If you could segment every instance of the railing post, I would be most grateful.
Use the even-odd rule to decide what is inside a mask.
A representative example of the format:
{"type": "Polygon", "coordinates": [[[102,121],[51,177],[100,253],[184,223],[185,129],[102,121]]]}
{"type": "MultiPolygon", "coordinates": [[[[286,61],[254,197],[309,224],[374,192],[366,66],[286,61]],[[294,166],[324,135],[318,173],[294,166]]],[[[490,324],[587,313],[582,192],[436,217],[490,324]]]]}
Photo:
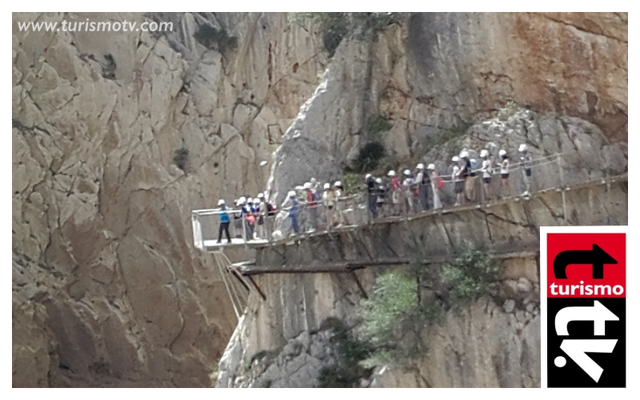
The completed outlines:
{"type": "Polygon", "coordinates": [[[246,222],[247,222],[245,213],[242,213],[241,222],[242,228],[241,226],[242,231],[242,235],[245,245],[247,245],[247,239],[246,234],[247,226],[246,222]]]}
{"type": "Polygon", "coordinates": [[[560,186],[562,199],[563,213],[563,218],[566,224],[567,220],[566,197],[565,192],[565,188],[563,175],[562,160],[561,154],[557,154],[557,163],[559,171],[560,186]]]}
{"type": "Polygon", "coordinates": [[[202,235],[202,231],[200,217],[198,213],[192,213],[192,227],[194,243],[195,247],[203,251],[204,251],[204,244],[202,235]]]}

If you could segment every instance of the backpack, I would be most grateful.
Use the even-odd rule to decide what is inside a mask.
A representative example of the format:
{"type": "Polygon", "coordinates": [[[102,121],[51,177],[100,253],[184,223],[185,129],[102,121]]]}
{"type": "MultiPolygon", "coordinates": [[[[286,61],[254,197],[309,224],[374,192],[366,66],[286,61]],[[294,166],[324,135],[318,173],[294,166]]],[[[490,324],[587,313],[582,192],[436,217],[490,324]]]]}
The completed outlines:
{"type": "Polygon", "coordinates": [[[445,186],[445,182],[443,178],[439,177],[437,183],[438,188],[441,189],[445,186]]]}

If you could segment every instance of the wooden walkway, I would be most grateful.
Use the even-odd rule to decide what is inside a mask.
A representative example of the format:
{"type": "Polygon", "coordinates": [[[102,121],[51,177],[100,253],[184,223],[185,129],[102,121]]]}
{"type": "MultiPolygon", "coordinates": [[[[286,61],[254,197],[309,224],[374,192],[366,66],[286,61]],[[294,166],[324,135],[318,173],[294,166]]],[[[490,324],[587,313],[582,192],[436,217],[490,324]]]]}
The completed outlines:
{"type": "MultiPolygon", "coordinates": [[[[245,276],[280,273],[343,273],[352,272],[359,269],[374,267],[384,267],[410,264],[412,260],[408,258],[392,258],[388,259],[383,259],[363,261],[345,261],[329,263],[323,263],[300,265],[268,266],[263,265],[259,266],[252,261],[232,264],[230,268],[239,273],[245,276]]],[[[522,251],[518,252],[512,252],[495,254],[495,259],[526,258],[530,258],[538,255],[540,251],[522,251]]],[[[430,257],[419,261],[422,265],[436,264],[441,264],[451,259],[452,254],[448,254],[430,257]]]]}
{"type": "Polygon", "coordinates": [[[458,206],[451,206],[435,210],[420,211],[407,216],[395,216],[378,218],[368,224],[340,226],[329,231],[325,230],[320,230],[309,233],[303,233],[285,238],[269,242],[264,240],[258,241],[252,241],[247,244],[250,246],[256,248],[292,244],[297,241],[337,232],[354,231],[366,226],[411,221],[435,215],[443,215],[479,209],[490,209],[494,207],[498,207],[511,202],[529,201],[533,198],[539,197],[552,192],[562,193],[564,191],[579,190],[585,188],[603,185],[609,185],[616,182],[628,181],[628,173],[625,174],[604,178],[597,179],[572,185],[568,187],[549,188],[537,191],[527,196],[512,196],[479,204],[475,203],[458,206]]]}

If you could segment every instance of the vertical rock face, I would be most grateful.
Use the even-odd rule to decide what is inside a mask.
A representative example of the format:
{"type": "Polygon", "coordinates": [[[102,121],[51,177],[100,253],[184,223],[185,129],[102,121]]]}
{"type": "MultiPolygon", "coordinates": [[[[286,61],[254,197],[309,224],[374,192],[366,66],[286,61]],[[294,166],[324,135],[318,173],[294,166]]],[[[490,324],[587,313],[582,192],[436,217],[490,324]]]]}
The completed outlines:
{"type": "MultiPolygon", "coordinates": [[[[254,195],[266,185],[267,172],[258,165],[270,156],[303,100],[309,97],[317,84],[316,78],[326,62],[314,38],[304,27],[288,25],[285,14],[14,14],[12,61],[13,221],[12,225],[14,334],[13,386],[206,386],[236,321],[213,260],[193,249],[189,211],[214,206],[220,197],[229,201],[243,194],[254,195]],[[173,22],[170,33],[21,30],[19,22],[86,21],[104,22],[173,22]],[[235,46],[195,39],[202,25],[236,38],[235,46]],[[184,148],[185,159],[178,160],[176,150],[184,148]]],[[[251,256],[243,252],[226,253],[232,260],[251,256]]]]}
{"type": "Polygon", "coordinates": [[[372,138],[365,136],[370,121],[378,115],[388,118],[393,127],[380,138],[389,155],[401,158],[416,157],[421,144],[445,130],[499,117],[499,110],[512,103],[540,114],[566,116],[592,123],[604,133],[606,145],[619,143],[625,148],[627,140],[628,50],[626,13],[416,13],[401,24],[391,26],[379,34],[374,44],[351,39],[343,41],[327,69],[325,81],[305,104],[286,134],[283,146],[277,151],[270,184],[279,194],[314,177],[327,181],[333,180],[357,153],[358,147],[372,138]]]}
{"type": "MultiPolygon", "coordinates": [[[[303,107],[285,135],[284,143],[276,152],[269,185],[280,196],[313,177],[325,182],[339,178],[365,141],[383,141],[387,153],[404,161],[420,159],[435,163],[440,174],[449,173],[446,162],[464,146],[475,151],[487,147],[495,154],[502,147],[516,160],[518,144],[527,143],[534,159],[562,153],[562,177],[573,184],[627,171],[628,60],[626,13],[518,13],[430,13],[413,15],[403,23],[386,28],[373,43],[349,40],[342,41],[327,69],[323,81],[303,107]],[[393,124],[381,137],[372,137],[368,124],[379,114],[393,124]],[[460,127],[459,142],[437,143],[442,133],[460,127]]],[[[415,363],[413,371],[379,367],[363,386],[384,387],[530,387],[540,386],[539,287],[539,269],[535,258],[504,261],[501,285],[503,298],[474,303],[458,315],[448,314],[444,323],[421,332],[429,351],[415,363]]],[[[325,317],[338,317],[356,326],[355,309],[360,293],[355,283],[336,274],[291,274],[260,275],[258,281],[267,295],[266,302],[255,296],[221,360],[219,387],[279,385],[286,381],[289,365],[296,364],[306,378],[331,361],[311,356],[311,347],[325,317]],[[293,354],[284,354],[288,346],[301,350],[293,354]],[[309,361],[297,365],[301,357],[309,361]]],[[[559,218],[562,201],[543,200],[526,213],[528,222],[488,229],[487,239],[493,245],[504,239],[505,247],[518,252],[521,237],[530,235],[532,248],[536,248],[539,234],[529,218],[545,218],[544,224],[625,224],[627,220],[627,185],[623,183],[602,203],[600,189],[572,194],[575,209],[559,218]]],[[[339,242],[306,240],[292,246],[259,253],[256,260],[279,266],[299,254],[296,264],[336,262],[359,251],[381,255],[390,244],[411,243],[413,233],[402,225],[395,230],[365,233],[365,241],[382,239],[364,248],[341,237],[339,242]]],[[[420,249],[438,253],[483,225],[452,213],[454,220],[437,217],[417,230],[440,227],[448,234],[425,233],[420,249]]],[[[376,274],[368,268],[357,273],[365,290],[370,290],[376,274]]],[[[532,179],[538,185],[559,171],[554,164],[532,179]]],[[[293,382],[297,386],[316,386],[317,379],[293,382]]],[[[510,204],[500,225],[515,215],[510,204]]]]}

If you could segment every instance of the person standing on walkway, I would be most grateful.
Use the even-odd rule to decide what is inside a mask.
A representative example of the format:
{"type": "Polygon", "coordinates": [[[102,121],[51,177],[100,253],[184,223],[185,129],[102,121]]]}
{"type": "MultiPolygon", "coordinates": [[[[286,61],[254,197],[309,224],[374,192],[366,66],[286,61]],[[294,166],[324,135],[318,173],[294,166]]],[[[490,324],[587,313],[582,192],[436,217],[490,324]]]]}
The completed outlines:
{"type": "Polygon", "coordinates": [[[308,226],[306,231],[311,232],[315,231],[317,226],[317,200],[315,191],[313,189],[311,181],[304,184],[304,188],[306,192],[306,206],[308,218],[308,226]]]}
{"type": "Polygon", "coordinates": [[[425,171],[423,163],[419,163],[416,168],[416,183],[418,187],[419,200],[423,211],[428,209],[428,199],[429,189],[431,185],[429,176],[428,172],[425,171]]]}
{"type": "Polygon", "coordinates": [[[344,188],[340,180],[334,183],[334,196],[336,205],[335,206],[335,212],[336,226],[342,226],[345,222],[343,213],[344,205],[344,199],[342,198],[343,194],[344,188]]]}
{"type": "Polygon", "coordinates": [[[371,174],[366,174],[365,180],[367,188],[368,200],[368,209],[371,215],[372,219],[377,217],[377,193],[376,182],[371,174]]]}
{"type": "Polygon", "coordinates": [[[509,161],[507,153],[504,149],[499,150],[500,164],[500,172],[502,184],[501,197],[504,198],[510,195],[509,172],[509,161]]]}
{"type": "Polygon", "coordinates": [[[414,184],[415,182],[410,170],[406,168],[403,172],[405,178],[403,182],[403,191],[405,202],[403,206],[404,211],[410,213],[414,213],[414,184]]]}
{"type": "Polygon", "coordinates": [[[452,158],[452,164],[453,168],[452,173],[452,181],[454,184],[454,192],[456,196],[456,201],[454,206],[461,206],[464,202],[464,194],[465,176],[464,169],[466,169],[463,163],[457,155],[452,158]]]}
{"type": "Polygon", "coordinates": [[[485,202],[491,201],[491,187],[490,187],[492,176],[493,171],[492,170],[491,160],[489,158],[489,154],[488,150],[484,149],[480,151],[480,156],[482,160],[481,170],[483,183],[484,195],[485,202]]]}
{"type": "Polygon", "coordinates": [[[376,178],[375,183],[376,181],[376,194],[377,192],[376,204],[378,216],[382,216],[383,217],[387,215],[386,208],[383,206],[386,204],[387,190],[382,178],[376,178]]]}
{"type": "Polygon", "coordinates": [[[300,232],[298,221],[298,201],[295,190],[292,190],[288,192],[287,200],[286,198],[282,205],[281,209],[285,210],[285,209],[289,208],[288,213],[289,218],[290,216],[291,221],[291,225],[294,233],[297,234],[300,232]]]}
{"type": "Polygon", "coordinates": [[[461,160],[464,164],[461,168],[461,172],[463,176],[465,184],[464,185],[465,191],[464,189],[466,199],[471,202],[475,202],[475,173],[472,169],[471,160],[470,160],[468,151],[463,151],[460,156],[461,160]]]}
{"type": "Polygon", "coordinates": [[[257,220],[256,222],[257,230],[256,237],[262,239],[269,239],[269,233],[267,229],[267,219],[268,207],[263,193],[259,193],[257,198],[255,200],[257,203],[257,220]]]}
{"type": "Polygon", "coordinates": [[[440,199],[440,195],[439,192],[440,188],[444,186],[444,181],[440,177],[435,168],[435,164],[432,163],[428,165],[427,170],[429,175],[432,192],[433,204],[433,209],[436,210],[442,208],[442,203],[440,199]]]}
{"type": "Polygon", "coordinates": [[[226,200],[220,199],[218,203],[221,212],[220,214],[220,218],[219,233],[217,243],[221,243],[222,235],[223,231],[225,232],[227,239],[227,244],[231,243],[231,239],[229,231],[230,220],[225,202],[226,200]]]}
{"type": "Polygon", "coordinates": [[[333,214],[334,210],[335,198],[335,192],[331,188],[330,183],[324,183],[324,190],[322,195],[322,199],[325,213],[326,229],[329,230],[333,227],[334,222],[333,214]]]}
{"type": "Polygon", "coordinates": [[[523,171],[524,192],[521,194],[524,196],[530,196],[530,181],[532,173],[531,168],[531,157],[528,152],[528,148],[526,144],[521,144],[519,147],[520,159],[521,167],[523,171]]]}
{"type": "Polygon", "coordinates": [[[392,200],[391,211],[392,215],[398,215],[400,211],[401,187],[400,181],[398,179],[394,170],[391,170],[387,173],[391,180],[390,185],[391,193],[391,202],[392,200]]]}

